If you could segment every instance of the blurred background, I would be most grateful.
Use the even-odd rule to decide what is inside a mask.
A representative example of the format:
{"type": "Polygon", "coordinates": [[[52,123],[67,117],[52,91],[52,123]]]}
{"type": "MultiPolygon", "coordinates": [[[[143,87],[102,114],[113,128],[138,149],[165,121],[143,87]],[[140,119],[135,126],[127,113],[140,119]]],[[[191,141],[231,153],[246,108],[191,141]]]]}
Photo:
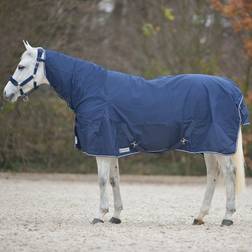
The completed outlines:
{"type": "MultiPolygon", "coordinates": [[[[28,40],[31,45],[58,50],[68,54],[92,61],[111,69],[144,76],[148,78],[169,74],[192,73],[199,73],[223,75],[236,81],[244,93],[250,112],[252,110],[252,4],[250,0],[209,1],[195,0],[85,0],[0,0],[0,87],[1,93],[9,77],[14,71],[21,55],[24,50],[22,40],[28,40]]],[[[14,104],[4,104],[1,96],[0,103],[4,105],[0,112],[0,171],[58,172],[91,173],[96,172],[96,166],[95,159],[84,155],[74,148],[74,115],[64,102],[59,99],[53,90],[47,87],[43,87],[30,96],[30,102],[26,103],[20,101],[14,104]]],[[[143,154],[120,159],[122,173],[153,174],[202,175],[206,173],[202,155],[193,155],[176,152],[169,152],[161,154],[143,154]]],[[[243,128],[244,151],[246,156],[247,170],[247,175],[252,176],[252,125],[243,128]]]]}

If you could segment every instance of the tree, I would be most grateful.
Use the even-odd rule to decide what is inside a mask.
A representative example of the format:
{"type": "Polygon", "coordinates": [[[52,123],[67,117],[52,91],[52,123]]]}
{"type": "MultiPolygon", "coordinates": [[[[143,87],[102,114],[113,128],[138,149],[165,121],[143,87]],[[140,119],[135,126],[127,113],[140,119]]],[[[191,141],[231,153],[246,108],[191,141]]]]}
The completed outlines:
{"type": "MultiPolygon", "coordinates": [[[[252,106],[252,90],[250,90],[251,75],[252,69],[252,0],[229,0],[224,3],[220,0],[211,0],[212,7],[217,11],[230,20],[234,31],[240,35],[244,46],[244,50],[248,58],[248,62],[245,77],[245,82],[243,86],[243,90],[246,95],[248,105],[252,106]]],[[[244,141],[246,161],[249,167],[252,167],[252,160],[249,156],[251,150],[250,145],[252,142],[252,133],[250,128],[245,134],[244,141]]]]}
{"type": "Polygon", "coordinates": [[[229,19],[235,32],[239,33],[243,42],[245,51],[247,55],[249,60],[247,70],[246,76],[246,80],[243,88],[246,94],[248,94],[249,90],[251,72],[252,68],[252,0],[230,0],[225,3],[220,0],[211,0],[211,3],[214,9],[229,19]]]}

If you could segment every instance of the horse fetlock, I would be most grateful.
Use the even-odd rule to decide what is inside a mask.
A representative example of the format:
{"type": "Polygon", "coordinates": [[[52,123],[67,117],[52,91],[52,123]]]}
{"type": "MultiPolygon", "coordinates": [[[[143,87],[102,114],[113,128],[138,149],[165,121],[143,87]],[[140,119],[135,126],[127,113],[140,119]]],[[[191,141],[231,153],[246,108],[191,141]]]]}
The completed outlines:
{"type": "Polygon", "coordinates": [[[197,218],[199,220],[203,220],[204,217],[209,214],[209,209],[201,209],[201,210],[197,218]]]}
{"type": "Polygon", "coordinates": [[[232,209],[227,209],[227,212],[231,214],[233,214],[237,211],[236,210],[235,208],[230,208],[232,209]]]}
{"type": "Polygon", "coordinates": [[[234,209],[227,209],[227,210],[223,219],[226,220],[232,220],[233,214],[234,214],[236,210],[234,209]]]}
{"type": "Polygon", "coordinates": [[[236,212],[236,209],[234,208],[229,208],[228,207],[227,212],[233,214],[236,212]]]}
{"type": "Polygon", "coordinates": [[[109,208],[100,208],[100,212],[103,214],[105,214],[109,212],[109,208]]]}
{"type": "Polygon", "coordinates": [[[115,206],[115,210],[118,211],[122,211],[123,210],[123,206],[121,205],[117,206],[115,206]]]}
{"type": "Polygon", "coordinates": [[[104,223],[104,221],[103,220],[98,218],[94,218],[92,222],[91,223],[91,224],[104,223]]]}
{"type": "Polygon", "coordinates": [[[201,210],[201,215],[204,216],[209,214],[209,209],[203,209],[205,210],[201,210]]]}

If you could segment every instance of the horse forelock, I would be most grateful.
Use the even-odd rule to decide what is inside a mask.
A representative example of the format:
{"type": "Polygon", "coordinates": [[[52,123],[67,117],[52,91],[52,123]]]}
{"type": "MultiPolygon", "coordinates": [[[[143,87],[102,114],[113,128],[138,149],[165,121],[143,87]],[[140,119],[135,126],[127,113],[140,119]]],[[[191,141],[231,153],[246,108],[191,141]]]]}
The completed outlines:
{"type": "Polygon", "coordinates": [[[32,52],[25,50],[27,51],[23,52],[23,54],[22,54],[20,59],[23,60],[27,57],[28,59],[28,57],[31,58],[35,58],[35,56],[32,52]]]}

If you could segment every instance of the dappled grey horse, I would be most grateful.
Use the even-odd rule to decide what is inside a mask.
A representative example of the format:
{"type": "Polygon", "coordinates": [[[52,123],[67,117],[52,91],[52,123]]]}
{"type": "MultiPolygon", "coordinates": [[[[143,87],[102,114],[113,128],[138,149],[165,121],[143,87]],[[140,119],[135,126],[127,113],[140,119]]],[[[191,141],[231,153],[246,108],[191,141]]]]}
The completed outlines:
{"type": "Polygon", "coordinates": [[[112,185],[114,200],[114,212],[110,222],[116,224],[121,223],[120,214],[123,209],[119,185],[119,172],[118,157],[144,152],[152,153],[170,150],[177,150],[192,153],[203,153],[207,170],[207,186],[203,202],[198,217],[194,219],[193,224],[203,224],[203,217],[208,214],[219,173],[223,173],[226,184],[226,212],[221,225],[233,225],[232,217],[235,211],[235,195],[245,187],[244,161],[242,143],[241,125],[248,124],[248,112],[239,88],[230,80],[223,77],[195,74],[186,74],[162,77],[152,80],[147,80],[141,77],[107,70],[102,67],[90,62],[68,56],[58,52],[30,46],[28,42],[24,42],[26,50],[23,54],[17,68],[4,89],[4,98],[14,103],[20,97],[26,98],[29,93],[42,84],[51,85],[61,98],[65,100],[76,115],[75,132],[75,143],[77,148],[88,155],[95,156],[97,161],[100,192],[100,203],[99,210],[92,223],[104,223],[104,216],[109,210],[107,190],[108,181],[112,185]]]}

